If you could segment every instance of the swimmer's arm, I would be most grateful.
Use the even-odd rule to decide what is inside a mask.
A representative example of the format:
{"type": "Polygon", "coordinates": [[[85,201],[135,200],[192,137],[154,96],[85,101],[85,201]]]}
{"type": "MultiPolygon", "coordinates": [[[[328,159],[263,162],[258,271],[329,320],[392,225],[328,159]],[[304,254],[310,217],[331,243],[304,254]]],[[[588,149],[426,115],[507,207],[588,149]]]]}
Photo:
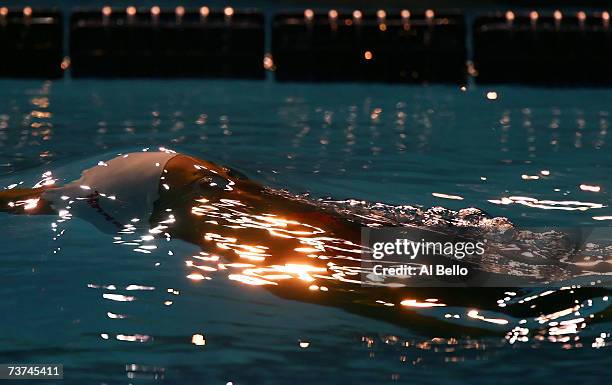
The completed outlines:
{"type": "Polygon", "coordinates": [[[26,214],[35,215],[52,214],[56,213],[49,202],[42,198],[42,193],[49,188],[41,187],[40,188],[26,189],[13,189],[0,191],[0,212],[5,212],[13,214],[26,214]]]}

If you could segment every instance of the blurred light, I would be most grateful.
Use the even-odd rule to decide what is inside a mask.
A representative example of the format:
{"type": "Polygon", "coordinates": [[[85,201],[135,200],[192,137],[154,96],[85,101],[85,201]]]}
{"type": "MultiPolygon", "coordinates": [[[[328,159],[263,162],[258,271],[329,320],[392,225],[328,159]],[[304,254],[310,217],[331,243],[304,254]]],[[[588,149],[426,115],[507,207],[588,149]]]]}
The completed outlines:
{"type": "Polygon", "coordinates": [[[524,180],[538,180],[541,178],[537,175],[532,175],[522,174],[521,177],[524,180]]]}
{"type": "Polygon", "coordinates": [[[364,54],[364,58],[367,60],[371,60],[373,57],[373,55],[371,51],[366,51],[364,54]]]}
{"type": "Polygon", "coordinates": [[[529,15],[529,16],[532,22],[533,20],[534,22],[538,20],[539,16],[538,12],[535,11],[531,11],[529,15]]]}
{"type": "Polygon", "coordinates": [[[70,67],[71,61],[69,57],[64,57],[62,61],[60,66],[62,70],[66,70],[70,67]]]}
{"type": "Polygon", "coordinates": [[[158,16],[160,13],[160,7],[158,6],[153,6],[150,11],[153,16],[158,16]]]}
{"type": "Polygon", "coordinates": [[[104,6],[102,9],[102,14],[107,17],[111,15],[112,11],[112,8],[109,6],[104,6]]]}
{"type": "Polygon", "coordinates": [[[135,7],[133,6],[131,6],[126,9],[126,13],[130,16],[134,16],[135,15],[137,11],[135,7]]]}
{"type": "Polygon", "coordinates": [[[468,317],[496,324],[504,325],[508,324],[509,321],[504,319],[498,318],[488,318],[481,315],[479,313],[477,310],[470,310],[467,314],[468,317]]]}
{"type": "Polygon", "coordinates": [[[7,16],[8,14],[8,9],[7,7],[3,7],[1,8],[0,9],[0,16],[7,16]]]}
{"type": "Polygon", "coordinates": [[[306,9],[304,12],[304,16],[307,20],[311,21],[314,17],[314,13],[312,9],[306,9]]]}
{"type": "Polygon", "coordinates": [[[23,202],[23,209],[26,210],[32,210],[36,208],[38,204],[39,200],[39,198],[33,198],[31,199],[27,199],[24,201],[23,202]]]}
{"type": "Polygon", "coordinates": [[[505,15],[507,21],[511,22],[514,21],[515,17],[515,16],[514,12],[511,11],[507,11],[505,15]]]}
{"type": "Polygon", "coordinates": [[[353,18],[359,20],[362,18],[362,12],[359,10],[354,10],[352,16],[353,14],[353,18]]]}
{"type": "Polygon", "coordinates": [[[175,14],[180,17],[184,16],[185,12],[185,8],[182,6],[177,6],[175,9],[175,14]]]}
{"type": "Polygon", "coordinates": [[[497,92],[493,91],[489,91],[488,93],[487,91],[486,98],[489,100],[497,100],[498,96],[497,92]]]}
{"type": "Polygon", "coordinates": [[[434,18],[435,14],[433,10],[429,9],[425,11],[425,14],[426,18],[430,20],[434,18]]]}
{"type": "Polygon", "coordinates": [[[438,198],[454,200],[464,200],[464,198],[460,196],[456,195],[452,195],[443,193],[432,192],[431,195],[438,198]]]}
{"type": "Polygon", "coordinates": [[[266,54],[263,61],[264,69],[269,70],[273,70],[274,68],[274,63],[271,54],[266,54]]]}
{"type": "Polygon", "coordinates": [[[409,19],[411,15],[410,11],[406,9],[405,9],[403,10],[402,10],[400,14],[401,14],[402,19],[409,19]]]}
{"type": "Polygon", "coordinates": [[[32,15],[32,8],[28,6],[23,8],[23,12],[24,16],[29,17],[32,15]]]}
{"type": "Polygon", "coordinates": [[[437,303],[438,301],[437,300],[433,300],[431,301],[427,300],[424,302],[420,302],[416,300],[410,299],[406,299],[402,301],[401,300],[400,305],[408,307],[423,308],[440,307],[444,307],[447,305],[442,303],[437,303]]]}
{"type": "Polygon", "coordinates": [[[555,10],[553,15],[555,20],[559,21],[560,20],[562,19],[562,14],[560,10],[555,10]]]}
{"type": "Polygon", "coordinates": [[[605,22],[609,22],[610,18],[610,16],[609,12],[605,11],[602,14],[602,18],[604,21],[605,22]]]}
{"type": "Polygon", "coordinates": [[[187,275],[187,279],[188,278],[194,281],[200,281],[205,279],[205,277],[201,274],[197,273],[194,273],[187,275]]]}
{"type": "Polygon", "coordinates": [[[192,341],[191,339],[192,344],[199,346],[204,346],[206,343],[204,336],[200,334],[194,334],[192,337],[192,341]]]}
{"type": "Polygon", "coordinates": [[[226,7],[224,10],[224,12],[225,16],[230,17],[234,15],[234,9],[231,7],[226,7]]]}
{"type": "Polygon", "coordinates": [[[378,19],[384,19],[386,17],[386,13],[385,11],[381,9],[382,10],[378,10],[376,14],[378,19]]]}
{"type": "Polygon", "coordinates": [[[577,17],[580,22],[584,22],[586,19],[586,13],[582,11],[580,11],[577,13],[577,17]]]}
{"type": "Polygon", "coordinates": [[[579,188],[583,191],[595,192],[599,192],[601,191],[601,187],[599,186],[583,184],[581,184],[579,188]]]}
{"type": "MultiPolygon", "coordinates": [[[[591,218],[597,221],[610,220],[612,220],[612,216],[594,216],[591,218]]],[[[606,300],[608,299],[603,299],[606,300]]]]}
{"type": "Polygon", "coordinates": [[[328,17],[331,19],[337,19],[338,15],[338,12],[335,10],[333,9],[328,12],[328,17]]]}
{"type": "Polygon", "coordinates": [[[200,15],[203,17],[208,17],[209,13],[210,13],[210,9],[208,7],[204,6],[200,8],[200,15]]]}

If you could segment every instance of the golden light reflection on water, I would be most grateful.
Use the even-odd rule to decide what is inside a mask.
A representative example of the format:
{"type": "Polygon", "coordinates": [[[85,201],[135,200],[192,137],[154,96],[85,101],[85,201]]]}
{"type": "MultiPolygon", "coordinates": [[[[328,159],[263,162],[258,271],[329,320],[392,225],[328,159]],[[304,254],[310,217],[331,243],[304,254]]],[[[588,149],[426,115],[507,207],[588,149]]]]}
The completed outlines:
{"type": "Polygon", "coordinates": [[[277,214],[268,212],[253,212],[247,204],[235,199],[220,199],[215,203],[206,198],[197,198],[190,210],[191,214],[200,218],[208,230],[204,233],[203,240],[212,248],[193,257],[201,261],[197,265],[191,262],[186,265],[210,272],[221,270],[230,270],[227,276],[231,280],[250,285],[278,285],[279,281],[294,280],[303,281],[306,288],[321,280],[341,280],[360,282],[347,278],[352,272],[346,270],[346,266],[341,266],[332,261],[336,259],[359,261],[362,250],[361,246],[347,240],[326,235],[326,230],[320,226],[293,219],[289,219],[277,214]],[[280,259],[285,262],[279,264],[271,263],[280,259]]]}
{"type": "MultiPolygon", "coordinates": [[[[335,224],[328,225],[317,213],[300,214],[259,208],[252,202],[234,198],[233,194],[240,194],[240,184],[232,183],[233,189],[228,197],[197,196],[184,212],[174,209],[172,218],[160,221],[153,229],[159,229],[162,221],[166,224],[161,231],[172,235],[174,223],[183,221],[185,215],[193,219],[201,240],[202,251],[186,258],[187,278],[196,285],[206,285],[206,281],[220,278],[248,286],[269,288],[272,292],[286,298],[316,303],[335,303],[335,306],[350,308],[358,313],[370,307],[378,307],[381,317],[403,319],[400,313],[392,313],[385,317],[383,312],[408,312],[462,326],[487,328],[488,324],[509,332],[505,339],[510,343],[536,341],[545,332],[547,342],[567,342],[560,334],[580,333],[583,329],[578,321],[571,322],[572,317],[586,324],[592,321],[583,316],[576,318],[576,314],[589,311],[578,305],[559,311],[533,317],[524,325],[525,320],[486,309],[473,308],[468,297],[465,302],[456,303],[449,291],[440,298],[424,297],[418,291],[408,290],[390,295],[389,288],[381,287],[382,291],[363,288],[360,276],[363,248],[356,242],[355,233],[351,237],[341,236],[335,224]],[[564,322],[557,325],[549,322],[564,322]]],[[[513,292],[508,292],[500,299],[490,301],[500,310],[534,303],[560,290],[553,289],[522,298],[513,292]]],[[[525,197],[519,197],[524,202],[553,206],[561,205],[594,208],[594,204],[575,202],[536,201],[525,197]]],[[[374,216],[360,218],[377,222],[381,219],[374,216]]],[[[153,242],[155,237],[139,237],[146,242],[153,242]]],[[[165,301],[164,306],[171,306],[173,301],[165,301]]],[[[139,248],[145,248],[141,242],[139,248]]]]}
{"type": "Polygon", "coordinates": [[[422,302],[412,299],[406,299],[400,302],[402,306],[418,308],[442,307],[446,306],[446,304],[440,303],[439,303],[437,299],[429,299],[422,302]]]}
{"type": "MultiPolygon", "coordinates": [[[[393,287],[382,282],[378,287],[364,287],[362,282],[364,248],[359,244],[361,226],[386,224],[389,219],[380,213],[384,205],[375,206],[378,210],[356,211],[353,218],[360,218],[355,223],[329,214],[320,207],[304,206],[267,190],[260,191],[261,196],[255,196],[239,181],[230,180],[225,182],[215,173],[216,182],[208,183],[182,206],[158,207],[159,214],[144,235],[141,230],[146,218],[135,218],[115,235],[112,242],[153,258],[156,267],[160,265],[162,251],[173,259],[175,252],[158,246],[175,238],[184,239],[201,246],[201,251],[184,256],[185,277],[191,285],[199,285],[203,291],[210,281],[223,278],[241,285],[265,288],[283,298],[334,306],[356,313],[386,320],[403,325],[411,325],[420,318],[455,325],[458,337],[463,327],[507,332],[506,339],[509,344],[539,341],[579,344],[566,339],[568,335],[576,336],[589,330],[587,326],[594,321],[592,316],[606,309],[609,303],[607,299],[595,298],[573,304],[573,291],[564,288],[541,291],[526,295],[508,291],[498,295],[496,290],[481,289],[456,296],[451,290],[435,290],[393,287]],[[552,296],[563,292],[565,296],[551,311],[549,302],[546,311],[540,311],[539,306],[552,296]],[[533,308],[533,316],[521,318],[513,315],[513,309],[533,308]]],[[[139,294],[133,295],[134,291],[155,291],[156,287],[140,284],[130,284],[119,290],[115,285],[91,284],[91,288],[103,290],[102,298],[109,301],[131,303],[139,300],[139,294]]],[[[452,214],[438,209],[421,214],[432,220],[453,214],[455,218],[449,224],[456,226],[469,224],[466,214],[477,214],[474,208],[452,214]]],[[[520,201],[540,205],[596,208],[587,202],[569,201],[565,202],[539,201],[526,197],[515,197],[512,203],[520,201]]],[[[73,201],[67,197],[67,208],[52,227],[57,237],[62,236],[58,224],[71,219],[69,207],[73,201]]],[[[120,334],[114,339],[130,342],[149,342],[149,335],[120,334]]],[[[117,323],[130,318],[129,312],[107,311],[105,316],[117,323]]],[[[510,222],[482,217],[483,223],[489,226],[511,227],[510,222]]],[[[173,310],[174,301],[166,297],[158,304],[173,310]]],[[[357,208],[367,202],[345,201],[345,207],[357,208]]],[[[178,296],[181,292],[169,287],[166,294],[178,296]]],[[[593,341],[594,346],[607,345],[605,339],[593,341]]],[[[177,186],[169,185],[170,193],[177,186]]],[[[431,346],[430,341],[419,346],[431,346]]]]}
{"type": "MultiPolygon", "coordinates": [[[[438,115],[449,112],[435,105],[431,105],[427,100],[411,100],[398,107],[384,105],[375,98],[345,108],[348,112],[345,119],[339,109],[323,107],[316,117],[325,115],[325,127],[318,127],[313,113],[309,111],[310,116],[300,117],[301,122],[287,148],[293,146],[291,157],[287,157],[287,168],[292,167],[300,172],[324,172],[330,165],[324,159],[338,149],[348,157],[333,165],[333,172],[343,173],[351,169],[351,162],[358,162],[363,169],[376,169],[376,163],[358,156],[364,148],[374,156],[389,154],[395,150],[399,153],[410,153],[411,148],[426,153],[436,142],[436,132],[441,125],[438,115]],[[308,148],[309,142],[314,136],[318,144],[312,169],[300,168],[301,149],[308,148]],[[393,147],[384,144],[378,138],[393,137],[393,147]],[[345,136],[338,138],[334,132],[340,132],[345,136]],[[366,117],[366,123],[360,121],[362,115],[366,117]],[[412,104],[419,106],[411,111],[412,104]],[[384,122],[393,120],[389,125],[384,122]]],[[[209,280],[193,280],[183,277],[194,274],[213,279],[222,279],[239,276],[250,283],[263,282],[263,287],[274,287],[286,290],[295,283],[314,296],[333,296],[338,289],[337,281],[331,272],[306,272],[302,277],[311,277],[314,281],[302,280],[299,273],[306,267],[287,272],[283,271],[289,262],[301,266],[307,266],[327,269],[326,265],[317,262],[333,262],[340,273],[338,277],[357,286],[359,281],[356,277],[357,268],[350,266],[346,267],[342,258],[328,249],[320,250],[317,246],[297,244],[292,244],[281,250],[266,246],[266,242],[244,236],[228,235],[228,230],[242,230],[242,224],[225,223],[223,219],[210,219],[205,212],[202,217],[213,227],[220,227],[209,232],[231,239],[210,239],[206,252],[184,258],[193,261],[191,265],[185,264],[187,271],[179,276],[202,291],[205,296],[209,280]],[[286,260],[281,263],[275,260],[285,256],[286,260]],[[229,262],[238,258],[238,262],[229,262]]],[[[583,126],[585,120],[573,119],[564,109],[563,114],[545,112],[547,120],[543,125],[536,119],[542,111],[531,112],[513,111],[507,115],[512,118],[512,127],[507,133],[505,147],[508,159],[520,158],[516,149],[528,151],[528,158],[540,157],[547,145],[554,150],[568,148],[563,146],[605,148],[608,116],[601,116],[601,124],[589,120],[589,113],[585,111],[588,129],[593,127],[601,132],[596,138],[589,138],[583,126]],[[543,138],[540,133],[547,123],[550,129],[543,138]],[[569,138],[561,130],[574,128],[569,138]],[[518,129],[527,133],[527,138],[523,138],[518,129]],[[516,145],[517,139],[523,139],[525,143],[516,145]]],[[[584,346],[603,347],[609,344],[609,336],[591,336],[588,331],[591,320],[587,304],[564,304],[553,311],[549,309],[540,311],[540,302],[545,296],[521,303],[526,306],[537,305],[525,320],[539,325],[526,327],[517,320],[509,318],[508,329],[518,323],[517,339],[508,341],[512,343],[543,341],[565,344],[570,343],[578,345],[573,339],[587,332],[587,337],[583,338],[584,346]],[[548,329],[574,330],[574,326],[554,325],[554,322],[569,322],[576,322],[576,332],[549,336],[548,329]],[[587,325],[586,329],[581,327],[581,318],[587,325]]],[[[174,114],[165,110],[165,106],[154,105],[151,138],[165,131],[172,132],[170,139],[179,143],[187,143],[192,138],[200,137],[203,143],[208,143],[209,148],[215,144],[215,130],[221,129],[225,135],[240,132],[234,114],[230,114],[232,125],[227,118],[218,119],[213,111],[198,111],[199,120],[206,123],[196,137],[188,135],[189,109],[174,114]]],[[[40,159],[53,155],[52,147],[45,147],[45,141],[60,133],[49,124],[54,119],[62,120],[61,113],[45,114],[51,112],[49,100],[33,100],[31,108],[16,119],[23,119],[29,129],[19,141],[18,145],[25,148],[30,143],[40,148],[40,159]]],[[[512,202],[515,206],[522,206],[535,212],[568,208],[573,211],[585,211],[597,221],[611,221],[612,217],[595,206],[606,198],[594,191],[579,189],[588,193],[577,199],[567,199],[541,194],[536,195],[537,200],[521,200],[528,204],[512,202]]],[[[545,180],[546,173],[538,173],[539,168],[550,167],[553,174],[564,171],[543,163],[538,169],[520,169],[511,176],[531,188],[545,180]],[[522,174],[539,178],[521,180],[522,174]]],[[[167,263],[155,249],[149,249],[157,239],[146,238],[122,243],[142,257],[167,263]]],[[[105,117],[98,125],[97,148],[108,148],[115,143],[114,126],[118,124],[113,117],[105,117]]],[[[420,311],[439,310],[444,309],[444,313],[431,313],[433,317],[460,320],[468,318],[475,323],[486,323],[479,319],[473,319],[467,315],[469,310],[448,307],[415,308],[420,311]]],[[[437,338],[424,338],[406,342],[416,351],[429,351],[458,346],[449,342],[442,342],[437,338]]],[[[139,126],[137,115],[120,116],[120,126],[126,135],[145,135],[147,128],[139,126]]],[[[374,303],[380,305],[381,313],[398,307],[408,311],[416,307],[400,306],[401,302],[414,297],[388,298],[377,295],[374,303]]],[[[434,190],[464,198],[469,202],[473,202],[474,196],[468,192],[444,185],[434,190]]],[[[605,181],[586,179],[567,183],[561,179],[559,186],[563,189],[577,189],[582,181],[587,185],[605,185],[605,181]]],[[[265,230],[270,236],[296,242],[296,235],[275,231],[274,226],[280,230],[287,228],[275,223],[271,231],[265,230]]],[[[483,200],[492,196],[500,200],[512,193],[503,193],[503,188],[494,187],[483,194],[483,200]]],[[[484,349],[484,344],[480,341],[467,342],[463,337],[457,345],[472,349],[484,349]]],[[[400,344],[404,342],[401,338],[372,337],[378,344],[400,344]]],[[[422,364],[421,357],[411,351],[401,361],[416,365],[422,364]]],[[[125,329],[121,341],[149,342],[135,337],[133,331],[125,329]]],[[[155,237],[166,238],[164,234],[169,228],[163,224],[154,231],[155,237]]],[[[496,173],[486,170],[481,173],[494,185],[496,173]]],[[[106,290],[117,290],[126,295],[130,294],[126,288],[104,285],[106,290]]],[[[491,315],[478,308],[478,315],[489,318],[497,318],[501,315],[491,315]]],[[[494,104],[498,105],[508,100],[506,92],[499,92],[504,97],[494,104]]],[[[63,221],[71,216],[67,211],[60,215],[63,221]]],[[[448,356],[449,362],[454,362],[462,357],[448,356]]],[[[168,295],[174,297],[179,290],[171,289],[168,295]]],[[[128,228],[124,234],[136,234],[135,230],[128,228]]],[[[359,255],[346,252],[345,257],[359,257],[359,255]]],[[[165,300],[164,306],[173,306],[173,301],[165,300]]],[[[453,303],[441,295],[440,302],[453,303]]],[[[112,334],[105,334],[107,338],[115,339],[116,332],[112,334]]],[[[142,297],[137,293],[134,301],[141,301],[142,297]]],[[[602,302],[600,298],[593,298],[595,304],[602,302]]],[[[295,116],[290,114],[287,119],[293,121],[295,116]]],[[[327,226],[319,225],[315,226],[327,230],[327,226]]],[[[420,298],[413,301],[424,302],[425,298],[420,298]]],[[[183,343],[189,343],[189,339],[185,337],[183,343]]],[[[198,330],[189,331],[189,336],[198,330]]],[[[92,112],[91,120],[97,116],[92,112]]],[[[235,283],[246,283],[236,279],[235,283]]],[[[423,195],[433,191],[433,187],[423,195]]],[[[299,223],[308,222],[300,219],[299,223]]],[[[359,293],[354,298],[361,298],[359,293]]],[[[127,302],[128,307],[134,302],[127,302]]],[[[96,99],[95,106],[100,104],[96,99]]]]}
{"type": "MultiPolygon", "coordinates": [[[[206,251],[186,258],[187,279],[194,284],[205,286],[210,279],[227,278],[238,283],[283,289],[297,285],[307,293],[314,296],[334,295],[340,289],[354,290],[360,285],[359,270],[361,251],[359,246],[332,232],[325,224],[315,223],[308,219],[297,219],[271,210],[254,212],[240,199],[218,200],[203,197],[193,203],[191,213],[207,224],[206,251]],[[279,238],[288,243],[283,247],[275,246],[279,238]]],[[[368,132],[373,140],[385,134],[383,123],[386,115],[393,115],[396,150],[403,151],[414,141],[422,149],[427,149],[435,122],[435,111],[423,110],[413,114],[403,104],[395,111],[379,104],[373,99],[364,103],[364,112],[368,118],[368,132]],[[416,133],[409,130],[415,125],[420,128],[416,133]]],[[[350,106],[346,121],[334,110],[321,111],[326,126],[317,139],[322,150],[329,151],[336,140],[330,130],[336,124],[346,124],[343,152],[354,153],[362,136],[358,131],[358,117],[362,112],[362,106],[350,106]]],[[[541,210],[588,211],[605,207],[594,198],[564,200],[509,196],[490,201],[499,205],[515,204],[541,210]]],[[[33,121],[32,128],[41,130],[49,128],[45,122],[54,118],[49,110],[49,100],[37,95],[32,101],[33,108],[26,118],[33,121]]],[[[387,298],[378,295],[371,302],[389,309],[397,308],[422,311],[435,310],[436,306],[427,307],[411,306],[412,302],[426,304],[425,298],[413,299],[410,295],[399,298],[387,298]]],[[[511,115],[515,126],[523,126],[528,134],[529,153],[535,155],[537,140],[533,113],[524,110],[517,116],[513,112],[507,115],[509,125],[511,115]]],[[[134,252],[155,256],[155,239],[147,237],[135,240],[117,239],[117,243],[133,247],[134,252]]],[[[514,176],[526,175],[524,183],[539,183],[551,174],[530,170],[519,172],[514,176]]],[[[155,237],[170,238],[173,218],[167,217],[168,223],[159,223],[151,234],[155,237]]],[[[550,146],[559,146],[559,137],[554,131],[562,121],[562,117],[553,113],[551,120],[550,146]]],[[[446,199],[471,199],[460,190],[444,189],[445,193],[431,193],[435,197],[446,199]]],[[[306,120],[293,139],[296,146],[314,133],[306,120]]],[[[450,319],[470,318],[466,311],[447,309],[450,319]]],[[[587,189],[574,183],[573,187],[597,196],[593,183],[584,183],[587,189]]],[[[372,154],[384,153],[388,148],[374,144],[369,149],[372,154]]],[[[223,132],[230,132],[229,118],[222,118],[223,132]]],[[[602,221],[610,220],[608,215],[595,215],[592,219],[602,221]]],[[[136,234],[135,227],[128,227],[121,235],[136,234]]],[[[575,146],[588,144],[576,134],[575,146]]],[[[315,166],[320,171],[325,170],[325,164],[321,163],[315,166]]],[[[582,124],[578,117],[576,123],[578,133],[582,124]]],[[[64,212],[61,219],[69,219],[69,212],[64,212]]],[[[134,122],[126,121],[126,126],[134,126],[134,122]]],[[[177,133],[182,128],[178,124],[175,128],[177,133]]],[[[475,317],[474,322],[486,322],[475,317]]],[[[440,298],[440,303],[447,302],[445,298],[440,298]]],[[[365,162],[364,169],[372,165],[365,162]]],[[[479,315],[486,314],[479,309],[479,315]]]]}
{"type": "Polygon", "coordinates": [[[490,318],[480,315],[478,310],[470,310],[467,314],[468,317],[496,324],[505,325],[509,323],[509,321],[505,319],[497,318],[490,318]]]}

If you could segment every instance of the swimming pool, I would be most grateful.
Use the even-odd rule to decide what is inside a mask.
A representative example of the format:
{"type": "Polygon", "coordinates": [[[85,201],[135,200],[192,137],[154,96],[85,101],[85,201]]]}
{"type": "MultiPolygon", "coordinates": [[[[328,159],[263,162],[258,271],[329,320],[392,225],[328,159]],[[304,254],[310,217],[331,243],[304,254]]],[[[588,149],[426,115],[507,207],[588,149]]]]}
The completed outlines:
{"type": "MultiPolygon", "coordinates": [[[[416,87],[348,84],[330,85],[279,84],[266,81],[107,81],[67,79],[55,82],[3,80],[0,85],[0,186],[18,183],[33,186],[47,170],[70,181],[95,161],[117,153],[161,146],[231,166],[265,185],[313,196],[452,208],[478,207],[494,216],[505,216],[519,226],[609,227],[612,179],[608,137],[612,91],[603,89],[555,89],[512,87],[416,87]]],[[[174,240],[151,256],[114,243],[112,237],[79,220],[68,223],[61,238],[53,240],[50,217],[3,216],[0,293],[4,300],[0,325],[0,361],[64,362],[66,374],[64,383],[130,383],[134,377],[146,382],[242,384],[335,383],[369,384],[402,381],[425,383],[514,383],[517,375],[526,383],[599,383],[610,374],[609,317],[552,342],[531,333],[527,341],[511,343],[502,333],[481,336],[459,330],[394,325],[335,309],[278,298],[264,290],[219,278],[199,283],[186,279],[185,257],[198,252],[194,246],[174,240]],[[199,333],[205,337],[205,345],[192,343],[199,333]]]]}

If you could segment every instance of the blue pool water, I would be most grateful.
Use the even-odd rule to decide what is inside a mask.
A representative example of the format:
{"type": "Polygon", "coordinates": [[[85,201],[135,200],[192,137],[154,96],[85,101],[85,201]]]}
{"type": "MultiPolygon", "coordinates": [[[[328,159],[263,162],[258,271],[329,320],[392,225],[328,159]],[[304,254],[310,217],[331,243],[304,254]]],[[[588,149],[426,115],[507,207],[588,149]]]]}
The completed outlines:
{"type": "MultiPolygon", "coordinates": [[[[104,81],[67,80],[55,82],[4,80],[0,82],[0,186],[33,186],[47,170],[65,181],[78,177],[81,170],[117,153],[161,146],[230,166],[269,186],[319,197],[452,208],[478,207],[494,216],[505,216],[518,226],[611,227],[612,162],[609,139],[612,90],[499,87],[399,87],[379,85],[305,85],[234,81],[104,81]]],[[[0,362],[64,362],[67,384],[179,383],[184,384],[299,384],[456,383],[477,384],[544,383],[604,384],[612,373],[609,346],[611,324],[609,314],[581,330],[551,339],[550,329],[540,339],[535,331],[524,341],[511,341],[504,335],[514,324],[483,335],[451,326],[431,329],[386,323],[333,308],[282,299],[261,288],[222,279],[195,282],[186,278],[185,258],[199,251],[196,247],[176,240],[160,246],[159,252],[149,255],[113,243],[113,238],[78,218],[68,223],[61,238],[54,240],[49,216],[0,216],[0,297],[0,362]],[[205,336],[205,346],[192,344],[195,333],[205,336]]],[[[601,310],[610,303],[594,298],[601,310]]],[[[582,318],[595,313],[584,308],[582,318]]],[[[443,313],[431,317],[446,322],[443,313]]]]}

